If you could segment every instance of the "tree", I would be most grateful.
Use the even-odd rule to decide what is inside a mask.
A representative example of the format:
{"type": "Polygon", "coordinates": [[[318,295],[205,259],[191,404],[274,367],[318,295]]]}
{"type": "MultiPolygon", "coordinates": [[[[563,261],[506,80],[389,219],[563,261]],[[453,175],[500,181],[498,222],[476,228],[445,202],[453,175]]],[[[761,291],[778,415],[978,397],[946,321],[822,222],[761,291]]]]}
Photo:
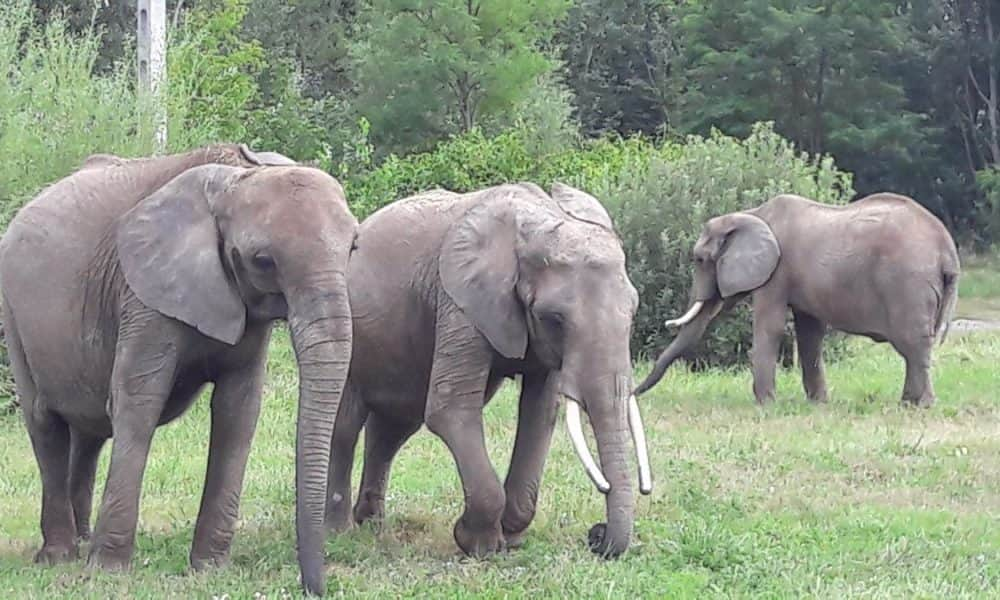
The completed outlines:
{"type": "Polygon", "coordinates": [[[755,121],[774,120],[777,130],[809,153],[832,153],[839,165],[855,172],[858,193],[889,189],[905,192],[914,184],[906,179],[934,149],[929,147],[928,115],[911,110],[899,70],[906,57],[907,23],[896,0],[745,0],[735,8],[729,0],[705,0],[679,4],[675,11],[682,40],[682,72],[684,79],[673,124],[685,131],[705,132],[715,126],[730,134],[745,135],[755,121]]]}
{"type": "Polygon", "coordinates": [[[545,44],[553,37],[557,21],[566,13],[567,0],[373,0],[358,15],[357,41],[351,47],[357,111],[370,121],[377,148],[395,150],[421,147],[452,133],[471,130],[481,119],[511,109],[538,81],[540,76],[554,69],[554,62],[544,51],[545,44]]]}
{"type": "Polygon", "coordinates": [[[624,134],[639,132],[654,134],[666,123],[673,65],[677,51],[665,0],[577,0],[560,29],[558,40],[563,47],[563,57],[567,82],[575,94],[580,118],[585,133],[594,136],[609,130],[624,134]]]}

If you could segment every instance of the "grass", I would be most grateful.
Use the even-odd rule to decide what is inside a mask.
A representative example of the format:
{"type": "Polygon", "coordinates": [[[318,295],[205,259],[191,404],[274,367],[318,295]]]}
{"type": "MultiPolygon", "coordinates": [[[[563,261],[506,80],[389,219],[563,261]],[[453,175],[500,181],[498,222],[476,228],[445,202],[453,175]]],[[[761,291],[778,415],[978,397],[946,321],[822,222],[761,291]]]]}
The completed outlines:
{"type": "MultiPolygon", "coordinates": [[[[329,542],[327,549],[330,588],[349,596],[518,597],[816,597],[983,598],[1000,596],[1000,403],[997,398],[1000,334],[978,333],[955,337],[937,352],[935,374],[939,403],[929,411],[900,408],[902,364],[887,346],[854,340],[850,358],[829,367],[831,403],[819,407],[804,400],[795,372],[780,373],[777,403],[763,410],[754,406],[746,369],[692,374],[675,367],[643,403],[656,480],[655,494],[639,499],[634,548],[621,560],[606,562],[592,557],[583,544],[588,527],[603,519],[603,503],[574,457],[560,423],[542,486],[539,512],[523,549],[479,562],[458,556],[450,530],[461,509],[462,495],[452,461],[440,440],[423,430],[409,442],[394,467],[383,530],[359,528],[329,542]]],[[[30,558],[41,542],[37,522],[41,488],[28,441],[18,416],[0,418],[0,595],[7,597],[184,597],[277,598],[299,595],[293,536],[293,441],[295,406],[295,367],[286,337],[276,338],[262,416],[248,470],[231,566],[211,573],[188,574],[187,557],[204,475],[209,417],[205,400],[156,436],[144,485],[135,565],[131,575],[90,574],[78,563],[49,569],[33,565],[30,558]]],[[[504,473],[513,439],[514,391],[509,385],[487,410],[488,440],[494,461],[504,473]]],[[[105,450],[98,480],[103,483],[108,458],[105,450]]]]}
{"type": "Polygon", "coordinates": [[[963,258],[962,271],[959,287],[959,302],[956,315],[965,318],[971,318],[1000,321],[1000,255],[984,255],[963,258]]]}

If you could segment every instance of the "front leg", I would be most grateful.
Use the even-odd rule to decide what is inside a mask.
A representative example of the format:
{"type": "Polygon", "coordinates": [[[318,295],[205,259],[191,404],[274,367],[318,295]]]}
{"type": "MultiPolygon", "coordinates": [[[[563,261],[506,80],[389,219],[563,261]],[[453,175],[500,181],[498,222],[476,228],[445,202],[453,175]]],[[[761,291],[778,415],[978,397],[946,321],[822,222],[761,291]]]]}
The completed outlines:
{"type": "Polygon", "coordinates": [[[482,413],[492,354],[490,345],[447,296],[442,293],[439,298],[435,348],[424,421],[428,428],[445,442],[454,457],[464,489],[465,511],[454,527],[455,541],[466,554],[481,556],[503,549],[504,541],[501,525],[501,516],[505,503],[504,491],[486,452],[482,413]]]}
{"type": "Polygon", "coordinates": [[[757,402],[762,405],[774,401],[776,364],[785,326],[787,305],[784,301],[776,298],[774,293],[767,290],[761,290],[754,294],[753,303],[753,342],[751,359],[754,383],[753,388],[757,402]]]}
{"type": "Polygon", "coordinates": [[[227,371],[216,380],[211,401],[211,427],[208,463],[202,497],[190,555],[191,566],[196,570],[227,564],[238,513],[245,470],[260,410],[265,373],[267,341],[265,337],[252,361],[244,367],[227,371]]]}
{"type": "Polygon", "coordinates": [[[505,485],[506,503],[502,519],[503,530],[508,547],[516,547],[521,545],[525,531],[535,516],[539,486],[557,417],[557,385],[558,379],[556,375],[547,372],[525,374],[522,379],[522,386],[519,403],[517,433],[512,457],[505,485]]]}
{"type": "Polygon", "coordinates": [[[89,565],[112,570],[127,570],[133,554],[141,487],[152,436],[173,386],[178,358],[178,343],[174,337],[145,319],[143,323],[135,323],[123,328],[118,341],[111,382],[111,416],[113,439],[109,471],[88,560],[89,565]]]}

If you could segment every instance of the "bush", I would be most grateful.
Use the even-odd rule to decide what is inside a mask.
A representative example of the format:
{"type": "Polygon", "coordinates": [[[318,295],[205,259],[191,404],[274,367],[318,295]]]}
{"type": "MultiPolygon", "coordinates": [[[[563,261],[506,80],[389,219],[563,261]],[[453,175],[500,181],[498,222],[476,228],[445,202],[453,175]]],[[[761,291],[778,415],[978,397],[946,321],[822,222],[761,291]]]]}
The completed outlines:
{"type": "Polygon", "coordinates": [[[95,31],[76,36],[69,32],[67,21],[54,17],[42,28],[33,23],[31,1],[15,0],[0,12],[0,90],[0,157],[0,224],[5,226],[15,212],[43,186],[60,178],[79,166],[88,155],[99,151],[140,156],[153,150],[148,128],[141,129],[140,109],[131,85],[132,74],[121,66],[97,77],[93,73],[100,46],[100,37],[95,31]]]}
{"type": "Polygon", "coordinates": [[[645,170],[653,156],[666,158],[679,152],[676,146],[655,146],[644,138],[611,138],[589,141],[578,147],[563,148],[554,152],[538,152],[535,133],[525,128],[512,129],[488,138],[479,128],[452,138],[428,152],[410,155],[404,158],[391,155],[376,168],[371,167],[375,149],[367,142],[368,124],[362,119],[358,138],[345,151],[339,174],[354,212],[360,219],[383,206],[405,196],[436,187],[465,192],[503,183],[522,181],[531,181],[545,187],[557,179],[586,189],[593,184],[615,182],[624,173],[645,170]]]}
{"type": "MultiPolygon", "coordinates": [[[[692,267],[690,253],[705,221],[720,214],[751,208],[780,193],[796,193],[821,202],[844,205],[853,194],[850,175],[837,171],[830,157],[814,159],[796,151],[790,143],[774,132],[770,124],[758,124],[747,139],[741,140],[714,133],[709,138],[689,137],[680,155],[668,160],[654,158],[646,171],[631,171],[625,176],[588,189],[607,204],[622,238],[629,263],[630,276],[639,293],[640,305],[634,326],[633,353],[655,355],[673,336],[663,325],[664,319],[684,313],[688,306],[692,267]]],[[[694,358],[698,364],[729,364],[745,361],[751,338],[749,310],[744,302],[731,316],[719,320],[710,330],[694,358]]]]}

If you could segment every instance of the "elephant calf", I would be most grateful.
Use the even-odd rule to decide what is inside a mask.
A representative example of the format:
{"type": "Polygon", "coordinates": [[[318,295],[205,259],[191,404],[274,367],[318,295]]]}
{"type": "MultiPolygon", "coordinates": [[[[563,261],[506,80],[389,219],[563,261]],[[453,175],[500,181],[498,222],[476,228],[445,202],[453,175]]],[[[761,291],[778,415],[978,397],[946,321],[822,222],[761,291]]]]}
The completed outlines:
{"type": "Polygon", "coordinates": [[[11,364],[42,481],[41,529],[44,541],[35,561],[51,564],[76,558],[79,538],[88,538],[97,457],[106,439],[114,435],[109,473],[89,555],[89,564],[109,569],[127,569],[133,553],[141,484],[154,429],[183,413],[206,383],[214,383],[209,461],[190,559],[195,569],[226,561],[236,520],[246,462],[260,407],[267,346],[273,319],[288,319],[300,369],[300,397],[297,449],[297,519],[299,558],[306,590],[323,591],[323,516],[330,440],[351,353],[352,334],[345,273],[357,226],[338,182],[321,171],[298,166],[285,157],[233,145],[204,148],[185,154],[137,160],[101,155],[90,158],[80,170],[49,187],[18,213],[0,242],[3,311],[11,364]]]}
{"type": "Polygon", "coordinates": [[[373,214],[360,227],[357,247],[349,266],[349,291],[354,312],[354,352],[332,448],[327,521],[333,531],[350,525],[350,487],[354,449],[360,429],[365,428],[364,472],[353,518],[359,522],[382,516],[390,464],[403,443],[424,424],[448,446],[457,465],[465,493],[466,509],[454,528],[454,539],[465,553],[481,555],[519,544],[535,513],[539,484],[556,418],[559,395],[567,396],[567,421],[574,446],[598,488],[607,495],[607,523],[592,531],[591,546],[598,554],[617,555],[629,546],[635,500],[625,462],[630,430],[638,453],[641,491],[649,494],[652,485],[641,423],[632,388],[629,338],[638,296],[626,274],[624,253],[607,214],[596,198],[556,183],[550,196],[532,183],[502,186],[462,195],[439,191],[401,200],[373,214]],[[482,410],[505,378],[522,375],[516,441],[506,482],[501,484],[485,450],[482,410]],[[580,418],[581,407],[589,414],[602,464],[599,468],[586,448],[580,418]]]}
{"type": "Polygon", "coordinates": [[[955,243],[942,222],[910,198],[882,192],[842,207],[821,204],[793,195],[780,195],[755,209],[716,217],[707,222],[694,248],[693,304],[685,315],[666,324],[683,326],[676,338],[659,357],[650,375],[635,389],[638,395],[659,382],[669,365],[697,342],[714,316],[752,294],[753,326],[752,365],[756,400],[761,404],[773,398],[776,360],[788,308],[792,310],[805,391],[810,400],[823,401],[828,397],[822,358],[822,342],[827,327],[891,343],[907,363],[902,401],[928,407],[935,399],[929,373],[933,344],[944,338],[956,303],[960,265],[955,243]]]}

